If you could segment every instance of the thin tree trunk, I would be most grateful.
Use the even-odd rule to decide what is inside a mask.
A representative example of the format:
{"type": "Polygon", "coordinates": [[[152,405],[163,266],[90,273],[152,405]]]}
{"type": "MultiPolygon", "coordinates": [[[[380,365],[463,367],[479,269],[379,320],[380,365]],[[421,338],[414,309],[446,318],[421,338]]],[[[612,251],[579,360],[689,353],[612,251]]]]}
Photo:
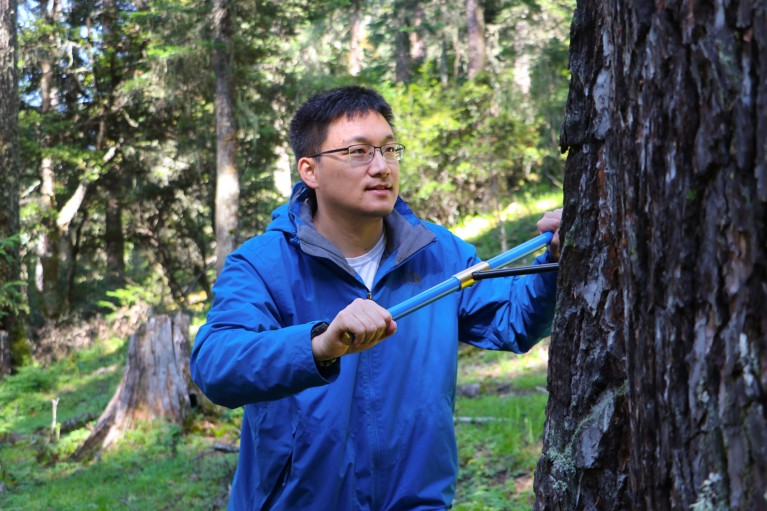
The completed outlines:
{"type": "Polygon", "coordinates": [[[449,76],[448,71],[448,59],[447,52],[448,46],[446,37],[443,31],[441,38],[440,51],[440,67],[439,65],[440,73],[440,82],[443,86],[448,84],[448,80],[449,76]]]}
{"type": "Polygon", "coordinates": [[[113,185],[107,185],[106,190],[108,194],[106,198],[105,225],[105,231],[104,236],[106,252],[106,264],[107,276],[110,288],[116,287],[120,287],[124,281],[125,273],[125,247],[122,216],[123,211],[120,199],[121,192],[119,186],[113,186],[120,183],[118,179],[114,179],[113,185]]]}
{"type": "Polygon", "coordinates": [[[411,57],[414,67],[422,66],[426,59],[427,53],[426,42],[422,36],[422,32],[424,28],[425,18],[424,10],[420,2],[412,2],[412,6],[414,22],[412,24],[413,29],[409,35],[409,42],[411,57]]]}
{"type": "Polygon", "coordinates": [[[412,79],[414,71],[418,66],[422,65],[426,58],[426,46],[421,34],[424,23],[424,11],[420,1],[397,2],[395,6],[399,19],[398,26],[402,28],[396,33],[395,64],[395,77],[397,82],[404,83],[409,83],[412,79]]]}
{"type": "Polygon", "coordinates": [[[468,37],[468,77],[472,78],[485,69],[486,63],[486,47],[485,34],[484,15],[481,0],[466,0],[466,13],[468,37]]]}
{"type": "MultiPolygon", "coordinates": [[[[6,240],[19,234],[19,154],[18,123],[19,103],[17,73],[17,0],[4,0],[0,5],[0,120],[0,183],[0,240],[6,240]]],[[[3,307],[0,311],[0,377],[10,374],[12,369],[11,350],[11,342],[17,327],[17,316],[10,307],[3,307]]],[[[0,285],[19,280],[19,270],[20,266],[18,244],[6,249],[6,257],[0,257],[0,285]]]]}
{"type": "Polygon", "coordinates": [[[564,243],[559,280],[560,289],[549,360],[549,397],[543,452],[535,477],[538,510],[604,509],[745,510],[767,509],[767,229],[767,11],[762,4],[736,0],[727,5],[603,2],[579,2],[571,32],[571,85],[561,144],[569,150],[565,179],[564,243]]]}
{"type": "MultiPolygon", "coordinates": [[[[124,238],[122,218],[122,201],[121,170],[118,165],[112,165],[106,175],[106,179],[104,203],[105,213],[104,223],[105,227],[104,236],[104,242],[106,254],[107,288],[112,289],[121,286],[124,278],[125,266],[125,257],[124,238]]],[[[100,151],[107,147],[110,139],[110,128],[112,113],[115,102],[115,91],[120,80],[120,72],[116,49],[120,45],[114,30],[119,8],[114,0],[104,0],[103,9],[100,17],[103,37],[102,52],[109,59],[105,71],[107,75],[102,79],[105,86],[103,103],[99,121],[99,129],[96,142],[96,150],[100,151]]]]}
{"type": "MultiPolygon", "coordinates": [[[[40,133],[40,145],[44,152],[40,165],[40,204],[43,229],[37,241],[37,260],[35,268],[35,286],[42,298],[42,312],[46,318],[56,320],[68,308],[68,295],[61,269],[75,263],[65,257],[69,249],[66,245],[69,225],[79,209],[85,197],[88,185],[87,179],[83,178],[73,194],[59,210],[55,193],[56,187],[55,159],[45,151],[52,148],[54,143],[50,136],[40,133]]],[[[43,54],[39,63],[41,71],[40,89],[41,101],[40,112],[44,115],[54,115],[58,100],[58,92],[55,86],[54,52],[60,45],[50,36],[49,41],[49,53],[43,54]]],[[[41,4],[44,8],[43,17],[51,27],[58,23],[61,12],[60,1],[54,0],[53,2],[41,4]]]]}
{"type": "MultiPolygon", "coordinates": [[[[40,137],[40,143],[43,154],[40,164],[40,173],[41,213],[43,229],[37,244],[36,289],[42,295],[43,313],[48,318],[58,318],[65,308],[63,288],[60,284],[61,271],[60,256],[61,233],[57,224],[57,206],[55,194],[56,183],[55,164],[52,156],[45,152],[53,146],[53,141],[49,135],[42,133],[40,137]]],[[[49,51],[43,54],[39,63],[41,72],[40,85],[41,104],[40,109],[42,116],[52,115],[57,102],[57,91],[54,84],[53,53],[58,46],[53,39],[53,36],[49,36],[49,51]]],[[[50,3],[42,4],[43,17],[48,25],[53,26],[57,23],[60,12],[60,2],[57,0],[50,3]]]]}
{"type": "Polygon", "coordinates": [[[213,0],[213,18],[214,44],[213,64],[216,81],[215,106],[216,114],[217,170],[215,208],[216,260],[216,274],[221,272],[227,255],[234,250],[236,243],[236,235],[238,223],[238,205],[240,189],[236,160],[237,145],[233,95],[234,86],[233,63],[233,54],[231,34],[230,4],[228,0],[213,0]]]}
{"type": "Polygon", "coordinates": [[[348,73],[352,76],[357,76],[361,72],[364,55],[361,44],[362,31],[361,14],[361,9],[360,0],[352,0],[350,12],[350,45],[348,69],[348,73]]]}
{"type": "Polygon", "coordinates": [[[404,6],[398,10],[397,15],[398,19],[397,26],[401,28],[395,32],[395,80],[400,83],[409,83],[412,76],[412,65],[409,30],[407,31],[410,21],[409,8],[404,6]]]}

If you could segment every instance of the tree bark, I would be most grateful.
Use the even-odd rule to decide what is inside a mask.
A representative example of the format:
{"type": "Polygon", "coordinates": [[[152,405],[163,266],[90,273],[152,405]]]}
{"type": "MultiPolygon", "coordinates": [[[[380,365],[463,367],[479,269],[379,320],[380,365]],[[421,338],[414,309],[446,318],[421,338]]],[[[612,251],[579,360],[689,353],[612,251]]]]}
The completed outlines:
{"type": "Polygon", "coordinates": [[[727,5],[604,1],[578,3],[571,30],[570,67],[572,78],[560,145],[569,151],[566,170],[560,287],[549,361],[549,399],[543,451],[534,481],[539,509],[676,509],[767,509],[767,247],[767,9],[762,2],[734,1],[727,5]]]}
{"type": "MultiPolygon", "coordinates": [[[[0,3],[0,120],[0,183],[0,240],[6,240],[19,234],[19,155],[18,122],[19,104],[17,70],[17,0],[9,0],[0,3]]],[[[0,377],[10,374],[12,369],[11,350],[12,334],[16,329],[16,316],[10,309],[0,310],[0,377]]],[[[15,244],[7,250],[7,257],[0,257],[0,285],[19,280],[20,263],[18,245],[15,244]]]]}
{"type": "Polygon", "coordinates": [[[153,317],[129,338],[128,358],[122,379],[107,407],[98,420],[91,434],[72,456],[74,460],[90,459],[95,453],[112,445],[128,430],[141,421],[163,419],[176,424],[183,424],[191,409],[192,400],[196,395],[196,388],[191,381],[189,366],[190,350],[188,340],[189,317],[179,312],[173,319],[166,315],[153,317]]]}
{"type": "Polygon", "coordinates": [[[216,80],[215,105],[216,115],[217,171],[215,206],[216,268],[217,276],[221,272],[227,255],[234,250],[236,243],[236,235],[238,224],[238,205],[240,190],[236,159],[237,146],[233,96],[234,84],[230,2],[226,0],[213,0],[213,19],[214,47],[213,64],[216,80]]]}
{"type": "Polygon", "coordinates": [[[486,63],[486,51],[485,30],[483,9],[481,0],[466,0],[466,9],[468,40],[468,77],[472,78],[485,69],[486,63]]]}

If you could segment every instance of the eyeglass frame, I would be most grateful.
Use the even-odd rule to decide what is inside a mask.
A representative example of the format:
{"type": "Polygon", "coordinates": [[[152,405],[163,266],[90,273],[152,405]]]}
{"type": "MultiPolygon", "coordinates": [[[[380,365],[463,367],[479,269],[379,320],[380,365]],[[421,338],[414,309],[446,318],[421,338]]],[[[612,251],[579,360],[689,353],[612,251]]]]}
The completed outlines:
{"type": "Polygon", "coordinates": [[[349,161],[353,163],[371,163],[375,157],[375,153],[377,148],[385,162],[390,163],[399,163],[402,159],[404,154],[405,146],[400,143],[392,142],[384,144],[380,146],[375,146],[372,144],[364,144],[366,143],[355,144],[342,148],[334,149],[325,151],[308,156],[310,158],[314,158],[322,155],[346,151],[349,161]],[[352,160],[350,149],[358,146],[365,146],[374,148],[368,161],[357,160],[352,160]],[[382,148],[389,146],[394,146],[398,149],[394,150],[398,156],[396,159],[388,159],[384,154],[382,148]]]}

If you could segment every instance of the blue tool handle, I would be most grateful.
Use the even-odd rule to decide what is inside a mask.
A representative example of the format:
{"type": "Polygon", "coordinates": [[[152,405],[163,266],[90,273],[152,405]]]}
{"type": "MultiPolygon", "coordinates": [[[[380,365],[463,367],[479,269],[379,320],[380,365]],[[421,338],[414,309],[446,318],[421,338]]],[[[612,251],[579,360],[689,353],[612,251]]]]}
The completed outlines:
{"type": "MultiPolygon", "coordinates": [[[[455,275],[447,280],[412,297],[390,308],[389,311],[395,321],[453,292],[458,291],[468,284],[463,284],[455,275]]],[[[544,247],[549,244],[553,236],[552,232],[546,232],[506,252],[487,261],[489,269],[500,268],[544,247]]]]}
{"type": "Polygon", "coordinates": [[[390,308],[389,311],[395,321],[445,296],[461,289],[461,283],[456,277],[450,277],[449,279],[400,303],[390,308]]]}
{"type": "Polygon", "coordinates": [[[501,268],[544,247],[550,243],[553,237],[553,232],[545,232],[536,237],[515,247],[514,248],[487,261],[491,269],[501,268]]]}

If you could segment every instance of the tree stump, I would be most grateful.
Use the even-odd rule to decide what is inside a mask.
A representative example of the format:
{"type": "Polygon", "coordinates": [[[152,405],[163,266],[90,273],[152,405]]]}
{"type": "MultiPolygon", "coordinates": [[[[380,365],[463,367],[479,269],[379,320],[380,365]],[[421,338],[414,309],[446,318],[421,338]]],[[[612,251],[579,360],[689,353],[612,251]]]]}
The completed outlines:
{"type": "Polygon", "coordinates": [[[191,411],[192,401],[197,392],[191,380],[189,366],[189,345],[188,341],[189,317],[179,312],[174,318],[164,315],[152,317],[130,337],[127,361],[122,380],[105,410],[99,418],[91,434],[72,456],[77,461],[90,458],[96,453],[113,445],[125,432],[141,421],[164,419],[173,423],[182,424],[191,411]]]}

